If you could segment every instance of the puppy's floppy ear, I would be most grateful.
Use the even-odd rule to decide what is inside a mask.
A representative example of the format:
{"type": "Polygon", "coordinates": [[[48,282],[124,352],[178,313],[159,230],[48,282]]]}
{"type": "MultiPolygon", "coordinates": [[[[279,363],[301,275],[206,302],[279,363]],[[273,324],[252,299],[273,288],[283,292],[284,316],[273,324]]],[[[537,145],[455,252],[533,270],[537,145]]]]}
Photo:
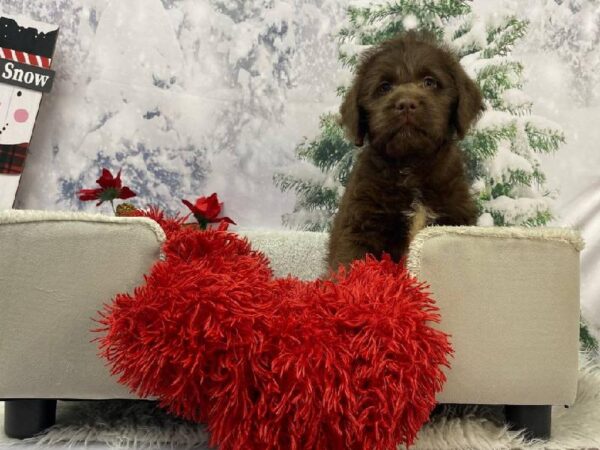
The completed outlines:
{"type": "Polygon", "coordinates": [[[476,83],[466,74],[464,70],[457,61],[453,71],[453,76],[455,81],[458,94],[457,104],[454,119],[454,123],[457,133],[459,139],[463,139],[471,126],[476,120],[485,108],[483,101],[482,95],[476,83]]]}
{"type": "Polygon", "coordinates": [[[366,112],[360,107],[358,100],[359,80],[358,76],[346,93],[340,109],[341,118],[339,123],[346,129],[346,133],[349,139],[353,141],[356,146],[362,146],[367,132],[366,112]]]}

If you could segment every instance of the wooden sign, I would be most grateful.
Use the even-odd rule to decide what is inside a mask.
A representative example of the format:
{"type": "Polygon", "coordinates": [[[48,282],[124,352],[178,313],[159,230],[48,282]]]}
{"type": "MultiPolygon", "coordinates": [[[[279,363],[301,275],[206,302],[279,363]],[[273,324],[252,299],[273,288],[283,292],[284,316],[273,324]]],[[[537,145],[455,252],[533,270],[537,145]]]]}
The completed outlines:
{"type": "Polygon", "coordinates": [[[0,15],[0,209],[10,209],[13,205],[21,174],[23,170],[29,145],[43,92],[50,92],[55,74],[50,68],[58,33],[58,26],[35,21],[25,18],[0,15]]]}

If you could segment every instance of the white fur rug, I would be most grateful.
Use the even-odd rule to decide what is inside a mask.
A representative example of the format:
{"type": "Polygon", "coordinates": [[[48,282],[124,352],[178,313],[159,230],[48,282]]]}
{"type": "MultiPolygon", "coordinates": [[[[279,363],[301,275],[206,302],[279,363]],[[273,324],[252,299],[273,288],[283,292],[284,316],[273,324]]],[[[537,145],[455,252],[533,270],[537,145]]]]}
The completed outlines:
{"type": "MultiPolygon", "coordinates": [[[[463,408],[459,410],[450,410],[421,429],[417,443],[411,449],[516,449],[581,449],[600,448],[600,365],[583,362],[580,371],[578,392],[575,404],[569,408],[555,407],[553,411],[552,438],[549,442],[525,442],[519,433],[508,431],[502,424],[502,410],[498,407],[463,408]]],[[[160,411],[151,402],[111,401],[90,402],[59,402],[57,425],[41,436],[24,441],[10,441],[11,447],[56,445],[73,447],[90,446],[97,449],[99,443],[111,448],[185,448],[208,449],[207,436],[202,427],[173,418],[160,411]]],[[[0,440],[0,445],[9,444],[9,440],[0,440]]]]}

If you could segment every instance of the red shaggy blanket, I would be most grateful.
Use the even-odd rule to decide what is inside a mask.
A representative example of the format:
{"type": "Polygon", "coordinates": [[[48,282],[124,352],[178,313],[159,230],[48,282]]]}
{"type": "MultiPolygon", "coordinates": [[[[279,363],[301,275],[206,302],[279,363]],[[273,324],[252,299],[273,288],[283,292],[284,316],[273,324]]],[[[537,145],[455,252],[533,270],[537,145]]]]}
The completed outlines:
{"type": "Polygon", "coordinates": [[[313,449],[366,450],[395,449],[398,444],[410,445],[435,404],[435,395],[446,381],[440,367],[448,365],[447,357],[451,350],[446,335],[429,325],[440,320],[435,306],[422,285],[403,268],[387,259],[357,261],[348,272],[341,270],[326,280],[305,282],[292,278],[274,279],[266,256],[251,249],[248,242],[227,231],[202,231],[181,227],[177,221],[156,217],[167,231],[166,260],[157,262],[145,281],[132,295],[120,294],[101,312],[104,335],[100,338],[102,353],[122,382],[142,397],[156,397],[167,411],[182,417],[207,424],[212,444],[221,449],[313,449]]]}

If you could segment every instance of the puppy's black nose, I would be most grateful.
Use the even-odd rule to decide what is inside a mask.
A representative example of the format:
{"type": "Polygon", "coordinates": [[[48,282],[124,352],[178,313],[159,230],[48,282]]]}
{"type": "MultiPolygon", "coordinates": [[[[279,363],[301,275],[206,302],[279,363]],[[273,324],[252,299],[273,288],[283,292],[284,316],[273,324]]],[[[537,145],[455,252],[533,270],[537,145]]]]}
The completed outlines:
{"type": "Polygon", "coordinates": [[[417,105],[417,101],[413,99],[401,99],[396,102],[395,107],[399,112],[404,112],[411,113],[416,111],[418,107],[417,105]]]}

